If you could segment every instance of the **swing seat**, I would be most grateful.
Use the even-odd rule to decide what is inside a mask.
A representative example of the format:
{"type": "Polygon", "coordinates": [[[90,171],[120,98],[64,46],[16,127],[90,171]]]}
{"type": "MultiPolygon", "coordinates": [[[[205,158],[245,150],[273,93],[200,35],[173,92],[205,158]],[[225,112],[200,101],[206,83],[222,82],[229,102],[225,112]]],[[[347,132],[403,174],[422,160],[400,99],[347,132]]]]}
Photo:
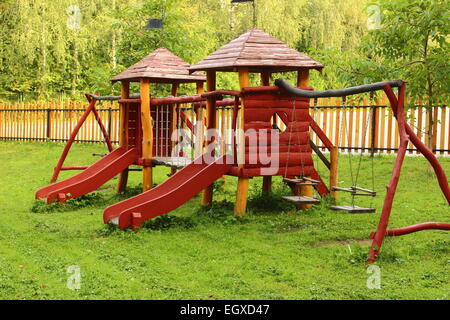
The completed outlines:
{"type": "Polygon", "coordinates": [[[347,206],[343,205],[345,206],[331,206],[330,209],[336,211],[346,211],[349,213],[375,213],[377,209],[373,208],[365,208],[357,206],[347,206]]]}
{"type": "Polygon", "coordinates": [[[318,199],[305,196],[283,196],[282,198],[287,201],[292,202],[296,204],[320,204],[321,201],[318,199]]]}

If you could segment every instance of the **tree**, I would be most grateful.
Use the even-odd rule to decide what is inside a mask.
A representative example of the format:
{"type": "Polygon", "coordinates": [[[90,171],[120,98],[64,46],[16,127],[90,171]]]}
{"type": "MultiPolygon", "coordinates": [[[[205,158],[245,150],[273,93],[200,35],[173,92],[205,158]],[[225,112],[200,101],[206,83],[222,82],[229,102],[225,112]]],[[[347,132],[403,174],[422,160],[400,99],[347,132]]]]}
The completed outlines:
{"type": "Polygon", "coordinates": [[[381,14],[381,28],[370,31],[364,42],[363,49],[370,53],[374,59],[381,58],[383,63],[388,67],[384,74],[402,78],[408,82],[409,93],[413,99],[413,102],[426,97],[428,114],[427,133],[427,144],[432,149],[433,126],[434,122],[432,108],[437,99],[448,103],[450,87],[450,65],[448,57],[449,52],[450,10],[450,2],[446,0],[382,0],[378,3],[381,14]]]}

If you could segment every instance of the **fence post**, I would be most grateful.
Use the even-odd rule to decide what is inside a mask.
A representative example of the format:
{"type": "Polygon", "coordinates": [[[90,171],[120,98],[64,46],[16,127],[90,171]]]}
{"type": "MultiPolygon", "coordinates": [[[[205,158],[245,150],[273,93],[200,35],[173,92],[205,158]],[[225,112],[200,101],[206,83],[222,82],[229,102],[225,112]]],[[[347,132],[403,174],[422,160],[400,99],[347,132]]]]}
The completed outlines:
{"type": "Polygon", "coordinates": [[[49,139],[50,139],[51,135],[51,109],[49,108],[47,108],[47,127],[46,138],[49,139]]]}
{"type": "Polygon", "coordinates": [[[378,106],[377,106],[373,104],[371,106],[372,117],[371,130],[371,156],[373,157],[377,147],[378,147],[378,121],[377,117],[378,113],[378,106]]]}
{"type": "Polygon", "coordinates": [[[113,117],[112,110],[112,104],[110,104],[108,111],[108,130],[107,128],[108,135],[111,141],[112,138],[111,136],[112,128],[112,115],[113,117]]]}

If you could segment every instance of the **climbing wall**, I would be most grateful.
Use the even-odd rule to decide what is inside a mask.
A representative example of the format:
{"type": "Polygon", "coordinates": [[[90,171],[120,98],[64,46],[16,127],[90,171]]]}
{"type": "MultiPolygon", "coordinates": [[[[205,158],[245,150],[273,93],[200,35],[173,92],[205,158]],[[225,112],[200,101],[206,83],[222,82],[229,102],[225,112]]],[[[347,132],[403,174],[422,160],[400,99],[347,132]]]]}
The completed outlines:
{"type": "MultiPolygon", "coordinates": [[[[173,120],[173,108],[170,106],[159,106],[157,107],[152,107],[151,113],[153,125],[153,153],[154,157],[168,157],[171,155],[172,147],[171,139],[173,120]]],[[[142,129],[140,113],[140,103],[128,103],[128,144],[129,148],[138,148],[140,156],[142,153],[142,129]]]]}
{"type": "Polygon", "coordinates": [[[244,129],[246,133],[245,142],[245,163],[243,168],[233,167],[231,174],[249,177],[267,175],[295,176],[300,175],[310,176],[313,168],[312,150],[309,143],[309,99],[303,98],[294,98],[281,92],[278,87],[253,87],[242,90],[244,105],[244,114],[245,120],[244,129]],[[281,126],[283,130],[278,132],[271,139],[271,135],[267,133],[277,121],[286,124],[281,126]],[[277,170],[272,173],[262,173],[261,168],[272,167],[277,170]],[[278,163],[274,162],[268,163],[268,159],[263,156],[267,154],[272,159],[278,159],[278,163]]]}

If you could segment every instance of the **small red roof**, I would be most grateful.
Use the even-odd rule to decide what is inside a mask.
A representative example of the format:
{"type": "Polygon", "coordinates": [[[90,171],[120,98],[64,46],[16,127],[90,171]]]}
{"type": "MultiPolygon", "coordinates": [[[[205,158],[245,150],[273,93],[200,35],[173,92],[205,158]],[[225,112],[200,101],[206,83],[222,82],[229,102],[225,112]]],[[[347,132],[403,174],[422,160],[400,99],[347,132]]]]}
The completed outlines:
{"type": "Polygon", "coordinates": [[[266,71],[277,72],[296,71],[300,69],[314,69],[321,70],[323,65],[302,53],[291,48],[283,42],[277,39],[257,28],[253,28],[220,48],[211,55],[189,68],[191,72],[202,70],[231,71],[236,71],[240,67],[248,67],[250,72],[257,72],[266,71]]]}
{"type": "Polygon", "coordinates": [[[135,81],[139,81],[143,78],[151,79],[153,82],[166,83],[186,83],[202,81],[206,81],[206,76],[199,72],[189,73],[189,64],[165,48],[159,48],[154,51],[135,64],[113,78],[112,82],[124,80],[135,81]]]}

